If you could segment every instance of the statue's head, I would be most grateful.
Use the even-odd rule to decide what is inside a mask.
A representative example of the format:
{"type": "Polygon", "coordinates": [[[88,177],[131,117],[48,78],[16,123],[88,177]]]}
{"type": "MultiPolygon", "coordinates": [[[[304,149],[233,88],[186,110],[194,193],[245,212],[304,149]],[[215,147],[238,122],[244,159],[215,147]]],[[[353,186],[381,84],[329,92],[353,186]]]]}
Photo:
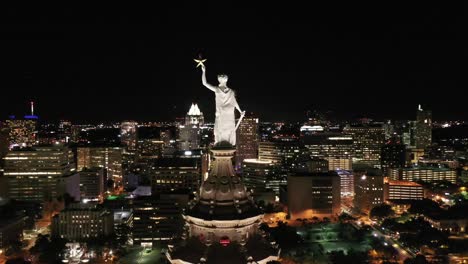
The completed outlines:
{"type": "Polygon", "coordinates": [[[228,80],[228,76],[224,74],[219,74],[218,76],[218,80],[220,85],[224,85],[226,84],[228,80]]]}

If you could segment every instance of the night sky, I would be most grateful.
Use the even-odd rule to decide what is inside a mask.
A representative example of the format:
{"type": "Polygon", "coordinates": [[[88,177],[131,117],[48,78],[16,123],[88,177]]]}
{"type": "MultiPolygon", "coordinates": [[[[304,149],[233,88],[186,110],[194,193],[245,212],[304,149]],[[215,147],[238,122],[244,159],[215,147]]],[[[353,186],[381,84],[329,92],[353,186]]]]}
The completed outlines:
{"type": "Polygon", "coordinates": [[[468,119],[466,71],[467,67],[466,18],[462,6],[400,5],[377,6],[361,5],[300,6],[266,5],[239,7],[232,4],[213,4],[193,1],[188,4],[177,2],[178,7],[156,8],[147,7],[44,9],[2,9],[1,14],[0,37],[2,44],[0,62],[2,66],[0,82],[1,87],[0,112],[2,119],[10,114],[25,115],[31,99],[36,101],[36,113],[44,120],[69,119],[76,122],[131,119],[140,120],[171,120],[186,113],[192,102],[197,102],[208,120],[214,118],[214,94],[200,84],[201,70],[196,68],[192,59],[200,54],[207,58],[207,75],[210,83],[217,84],[216,75],[224,72],[230,76],[228,85],[237,92],[238,102],[244,110],[256,112],[263,120],[302,120],[307,110],[333,111],[338,118],[366,116],[377,118],[414,119],[418,103],[433,111],[435,119],[468,119]],[[207,11],[208,6],[219,11],[207,11]]]}

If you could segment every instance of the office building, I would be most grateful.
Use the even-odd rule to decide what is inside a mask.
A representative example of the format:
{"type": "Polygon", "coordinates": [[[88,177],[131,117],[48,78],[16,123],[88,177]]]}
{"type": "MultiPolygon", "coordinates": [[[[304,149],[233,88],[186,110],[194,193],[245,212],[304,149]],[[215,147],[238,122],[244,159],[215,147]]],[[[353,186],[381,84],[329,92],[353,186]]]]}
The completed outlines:
{"type": "Polygon", "coordinates": [[[50,199],[55,199],[70,191],[73,196],[77,189],[79,194],[79,177],[74,173],[75,169],[73,161],[73,153],[66,147],[58,145],[52,146],[38,146],[31,148],[16,149],[9,151],[4,160],[5,167],[4,172],[8,186],[8,197],[11,199],[42,202],[46,201],[50,199]],[[76,186],[71,186],[70,184],[76,184],[76,186]]]}
{"type": "Polygon", "coordinates": [[[200,129],[197,125],[193,125],[189,124],[190,125],[180,125],[178,128],[178,149],[181,150],[186,151],[200,148],[200,129]]]}
{"type": "Polygon", "coordinates": [[[16,119],[12,118],[14,119],[9,119],[5,121],[7,127],[9,131],[8,139],[10,148],[17,146],[21,147],[25,147],[34,145],[36,141],[36,127],[37,123],[36,119],[16,119]]]}
{"type": "Polygon", "coordinates": [[[162,243],[166,243],[172,238],[181,230],[183,225],[182,210],[184,202],[180,200],[188,201],[188,195],[158,195],[156,196],[145,196],[139,197],[133,200],[133,228],[132,226],[133,241],[134,245],[140,245],[144,247],[152,247],[162,243]]]}
{"type": "Polygon", "coordinates": [[[79,172],[81,198],[81,200],[88,201],[102,201],[104,197],[104,169],[99,167],[95,167],[93,168],[85,168],[79,172]]]}
{"type": "Polygon", "coordinates": [[[279,173],[278,166],[269,160],[249,159],[245,159],[242,164],[242,174],[244,183],[246,187],[254,193],[260,191],[264,191],[265,189],[272,190],[277,194],[279,194],[279,189],[281,185],[286,185],[286,180],[282,177],[280,177],[279,173]]]}
{"type": "Polygon", "coordinates": [[[416,148],[424,149],[432,144],[432,112],[428,110],[423,110],[420,104],[417,111],[415,126],[415,129],[414,140],[416,148]]]}
{"type": "Polygon", "coordinates": [[[138,139],[137,143],[136,156],[136,160],[139,162],[146,161],[154,159],[161,158],[162,156],[164,146],[164,142],[159,139],[150,138],[147,138],[143,139],[138,139]]]}
{"type": "Polygon", "coordinates": [[[384,201],[384,193],[383,188],[384,182],[384,178],[379,170],[373,169],[367,170],[354,170],[354,190],[355,194],[354,199],[354,205],[355,209],[365,213],[369,213],[372,208],[383,203],[384,201]]]}
{"type": "Polygon", "coordinates": [[[237,151],[236,152],[236,168],[238,169],[242,167],[242,162],[246,159],[258,159],[258,147],[259,119],[250,113],[243,118],[236,132],[237,139],[236,144],[237,151]]]}
{"type": "Polygon", "coordinates": [[[154,162],[149,172],[151,179],[152,192],[157,193],[174,190],[188,190],[195,191],[199,188],[201,180],[201,167],[198,158],[162,158],[154,161],[154,162]]]}
{"type": "Polygon", "coordinates": [[[382,147],[381,152],[381,164],[382,170],[384,175],[387,175],[388,168],[398,168],[405,167],[406,163],[406,146],[397,142],[393,141],[389,141],[382,147]]]}
{"type": "Polygon", "coordinates": [[[289,215],[294,220],[300,218],[324,217],[333,218],[337,217],[341,211],[340,175],[333,171],[322,173],[296,173],[288,176],[288,193],[287,195],[289,215]]]}
{"type": "Polygon", "coordinates": [[[72,204],[67,208],[63,210],[58,214],[53,217],[51,230],[52,234],[52,237],[58,237],[74,241],[83,241],[107,237],[114,233],[114,216],[109,210],[101,208],[99,206],[92,204],[84,204],[72,204]]]}
{"type": "Polygon", "coordinates": [[[77,167],[78,171],[88,168],[100,167],[105,169],[106,175],[106,180],[114,180],[115,183],[120,183],[122,179],[122,148],[118,147],[77,147],[77,167]]]}
{"type": "Polygon", "coordinates": [[[305,147],[309,149],[311,156],[323,158],[329,161],[329,170],[338,170],[336,169],[348,170],[352,170],[353,146],[353,140],[352,136],[340,133],[324,132],[318,133],[302,133],[301,139],[305,147]]]}
{"type": "Polygon", "coordinates": [[[389,169],[388,175],[391,180],[410,181],[415,181],[413,182],[420,181],[428,182],[443,181],[448,181],[452,183],[456,183],[457,179],[457,175],[456,170],[447,168],[422,167],[410,167],[408,168],[401,168],[389,169]]]}
{"type": "Polygon", "coordinates": [[[353,146],[354,150],[353,163],[357,163],[362,164],[367,166],[379,168],[380,166],[380,162],[381,148],[384,144],[385,138],[384,128],[380,125],[372,125],[347,126],[344,130],[344,133],[352,136],[353,140],[353,146]]]}
{"type": "Polygon", "coordinates": [[[134,121],[125,121],[121,123],[120,129],[121,143],[125,146],[126,146],[127,150],[131,151],[135,150],[136,146],[137,138],[137,129],[138,123],[134,121]]]}
{"type": "Polygon", "coordinates": [[[344,197],[349,197],[354,195],[354,176],[352,171],[346,170],[336,170],[337,173],[340,177],[340,186],[341,196],[344,197]]]}
{"type": "Polygon", "coordinates": [[[406,201],[411,200],[420,200],[424,199],[424,190],[423,186],[417,183],[409,181],[402,181],[386,180],[384,186],[384,198],[386,202],[388,200],[393,201],[402,200],[406,201]]]}
{"type": "Polygon", "coordinates": [[[114,235],[115,233],[117,239],[121,241],[122,241],[123,236],[127,236],[127,244],[133,244],[133,238],[131,232],[133,228],[133,211],[132,209],[122,208],[124,207],[116,209],[113,210],[114,222],[114,235]]]}
{"type": "Polygon", "coordinates": [[[297,168],[299,163],[310,158],[309,152],[308,151],[297,138],[276,138],[271,141],[259,142],[259,160],[271,160],[275,164],[279,165],[285,173],[289,172],[297,168]]]}

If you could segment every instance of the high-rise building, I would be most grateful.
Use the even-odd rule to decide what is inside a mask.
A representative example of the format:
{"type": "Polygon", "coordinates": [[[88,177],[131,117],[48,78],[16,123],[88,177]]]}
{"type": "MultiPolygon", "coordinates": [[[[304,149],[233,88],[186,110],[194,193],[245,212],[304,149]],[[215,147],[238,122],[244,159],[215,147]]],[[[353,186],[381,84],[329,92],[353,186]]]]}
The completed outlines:
{"type": "Polygon", "coordinates": [[[408,181],[422,181],[426,182],[443,181],[448,181],[452,183],[456,183],[457,179],[457,174],[456,170],[447,168],[427,167],[411,167],[407,168],[401,168],[389,169],[388,172],[389,179],[393,180],[408,181]]]}
{"type": "Polygon", "coordinates": [[[131,151],[135,150],[136,146],[137,138],[137,129],[138,123],[134,121],[124,121],[123,123],[122,121],[120,128],[121,128],[120,132],[121,138],[121,143],[126,146],[129,151],[131,151]]]}
{"type": "Polygon", "coordinates": [[[195,191],[199,188],[201,181],[201,167],[197,158],[162,158],[154,161],[149,172],[151,178],[152,192],[157,193],[175,190],[186,190],[195,191]]]}
{"type": "Polygon", "coordinates": [[[99,167],[93,168],[85,168],[79,172],[80,186],[81,199],[84,201],[88,200],[93,201],[102,201],[104,193],[104,169],[99,167]]]}
{"type": "Polygon", "coordinates": [[[138,139],[137,144],[136,155],[136,159],[137,161],[146,160],[156,159],[162,157],[162,154],[164,146],[164,142],[158,139],[138,139]]]}
{"type": "Polygon", "coordinates": [[[353,156],[353,137],[349,135],[345,135],[340,133],[322,132],[320,133],[302,133],[301,139],[305,147],[309,149],[311,156],[319,157],[327,159],[330,158],[351,160],[353,156]]]}
{"type": "Polygon", "coordinates": [[[200,130],[198,126],[196,125],[181,125],[179,126],[178,135],[178,146],[179,150],[187,150],[198,149],[200,146],[200,130]]]}
{"type": "Polygon", "coordinates": [[[423,110],[420,104],[417,111],[417,113],[415,127],[415,131],[414,138],[416,148],[420,148],[423,149],[431,145],[432,141],[432,112],[428,110],[423,110]]]}
{"type": "Polygon", "coordinates": [[[395,141],[389,141],[382,147],[381,152],[381,164],[382,170],[384,175],[387,175],[388,168],[398,168],[405,167],[406,163],[406,146],[395,141]]]}
{"type": "MultiPolygon", "coordinates": [[[[132,226],[133,242],[136,245],[140,245],[144,247],[149,247],[156,246],[157,243],[166,243],[178,233],[183,226],[182,211],[184,205],[180,197],[184,196],[176,197],[169,195],[160,195],[155,197],[151,196],[145,196],[139,197],[133,200],[133,228],[132,226]]],[[[186,199],[186,203],[188,200],[188,195],[186,199]]]]}
{"type": "Polygon", "coordinates": [[[280,186],[284,186],[287,183],[285,179],[279,175],[278,166],[269,160],[245,159],[242,163],[242,174],[244,183],[247,188],[255,193],[257,191],[262,191],[266,189],[273,190],[276,194],[280,194],[279,193],[280,186]]]}
{"type": "Polygon", "coordinates": [[[178,145],[180,150],[187,150],[196,149],[200,148],[201,140],[200,128],[204,123],[204,119],[203,114],[200,110],[197,104],[192,104],[190,109],[185,118],[185,124],[180,125],[178,128],[178,145]]]}
{"type": "Polygon", "coordinates": [[[23,119],[18,119],[14,116],[10,116],[10,119],[6,120],[6,126],[9,130],[9,134],[8,139],[10,148],[17,146],[22,147],[31,146],[36,143],[37,125],[38,116],[34,115],[34,102],[30,102],[31,108],[31,115],[25,115],[23,119]]]}
{"type": "Polygon", "coordinates": [[[313,156],[310,160],[304,161],[299,164],[299,168],[295,169],[309,172],[314,173],[328,172],[329,170],[329,164],[327,160],[322,158],[314,157],[313,156]]]}
{"type": "Polygon", "coordinates": [[[246,159],[258,159],[258,146],[259,120],[252,113],[248,113],[243,119],[236,131],[237,140],[236,141],[236,149],[237,147],[236,156],[236,168],[241,168],[242,162],[246,159]]]}
{"type": "Polygon", "coordinates": [[[17,119],[11,118],[13,119],[6,120],[6,125],[9,130],[9,134],[8,139],[10,148],[17,146],[22,147],[31,146],[35,144],[36,140],[36,127],[37,123],[35,119],[17,119]]]}
{"type": "Polygon", "coordinates": [[[384,193],[383,188],[384,182],[384,178],[379,170],[373,169],[367,170],[354,170],[354,190],[355,194],[354,199],[354,207],[358,210],[362,212],[368,213],[374,207],[384,202],[384,193]]]}
{"type": "Polygon", "coordinates": [[[59,197],[66,192],[72,192],[71,195],[75,195],[71,189],[76,188],[79,196],[79,178],[74,176],[75,167],[73,161],[73,154],[71,150],[63,146],[56,145],[52,146],[38,146],[34,148],[30,148],[16,149],[9,151],[4,159],[5,165],[4,174],[8,184],[8,197],[11,199],[42,202],[59,197]],[[70,185],[76,184],[75,187],[70,185]]]}
{"type": "Polygon", "coordinates": [[[296,173],[288,176],[288,208],[291,219],[303,218],[322,217],[334,218],[340,214],[341,210],[340,175],[333,171],[322,173],[296,173]]]}
{"type": "Polygon", "coordinates": [[[101,167],[105,169],[106,175],[106,180],[112,180],[117,184],[122,181],[122,148],[118,147],[77,147],[77,168],[79,172],[85,168],[101,167]]]}
{"type": "Polygon", "coordinates": [[[200,126],[204,124],[204,116],[202,112],[200,110],[197,104],[192,104],[190,109],[186,116],[185,120],[185,124],[188,125],[195,125],[200,126]]]}
{"type": "Polygon", "coordinates": [[[384,187],[384,198],[386,202],[388,200],[393,201],[402,200],[406,201],[411,200],[420,200],[424,199],[424,190],[423,186],[417,183],[409,181],[402,181],[386,180],[384,187]]]}
{"type": "Polygon", "coordinates": [[[64,120],[60,120],[58,127],[58,137],[60,141],[60,142],[65,143],[72,141],[72,135],[73,137],[72,130],[72,124],[70,121],[64,120]]]}
{"type": "Polygon", "coordinates": [[[346,197],[353,196],[354,194],[354,176],[352,172],[353,171],[345,170],[336,170],[337,173],[340,177],[341,195],[342,197],[346,197]]]}
{"type": "Polygon", "coordinates": [[[52,237],[60,237],[68,240],[83,241],[110,236],[114,231],[114,222],[113,224],[114,217],[112,213],[106,209],[100,208],[99,206],[92,204],[85,204],[82,203],[78,204],[73,204],[53,217],[51,229],[52,233],[52,237]]]}
{"type": "Polygon", "coordinates": [[[294,170],[298,165],[301,161],[308,160],[310,156],[307,149],[296,139],[289,139],[285,140],[281,139],[274,139],[271,141],[259,142],[259,160],[271,160],[275,164],[279,165],[284,171],[288,172],[294,170]]]}
{"type": "Polygon", "coordinates": [[[353,145],[354,149],[353,163],[357,163],[366,165],[372,167],[380,167],[380,163],[381,147],[383,146],[385,139],[385,135],[383,127],[380,125],[362,125],[358,126],[348,126],[344,129],[344,133],[352,135],[354,143],[353,145]]]}

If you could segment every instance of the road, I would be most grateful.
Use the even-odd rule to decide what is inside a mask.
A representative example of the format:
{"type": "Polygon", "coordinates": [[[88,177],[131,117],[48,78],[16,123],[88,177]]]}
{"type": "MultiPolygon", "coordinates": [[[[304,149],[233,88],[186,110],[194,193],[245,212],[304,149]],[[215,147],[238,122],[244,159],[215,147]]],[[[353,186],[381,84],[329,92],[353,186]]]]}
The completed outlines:
{"type": "Polygon", "coordinates": [[[359,220],[357,220],[351,223],[358,229],[363,224],[368,225],[372,228],[374,236],[382,238],[384,243],[393,246],[398,253],[399,260],[402,262],[407,258],[416,256],[414,253],[402,246],[400,242],[394,239],[390,236],[383,233],[375,226],[375,222],[373,221],[367,216],[353,214],[351,208],[346,206],[342,206],[343,211],[359,220]]]}

